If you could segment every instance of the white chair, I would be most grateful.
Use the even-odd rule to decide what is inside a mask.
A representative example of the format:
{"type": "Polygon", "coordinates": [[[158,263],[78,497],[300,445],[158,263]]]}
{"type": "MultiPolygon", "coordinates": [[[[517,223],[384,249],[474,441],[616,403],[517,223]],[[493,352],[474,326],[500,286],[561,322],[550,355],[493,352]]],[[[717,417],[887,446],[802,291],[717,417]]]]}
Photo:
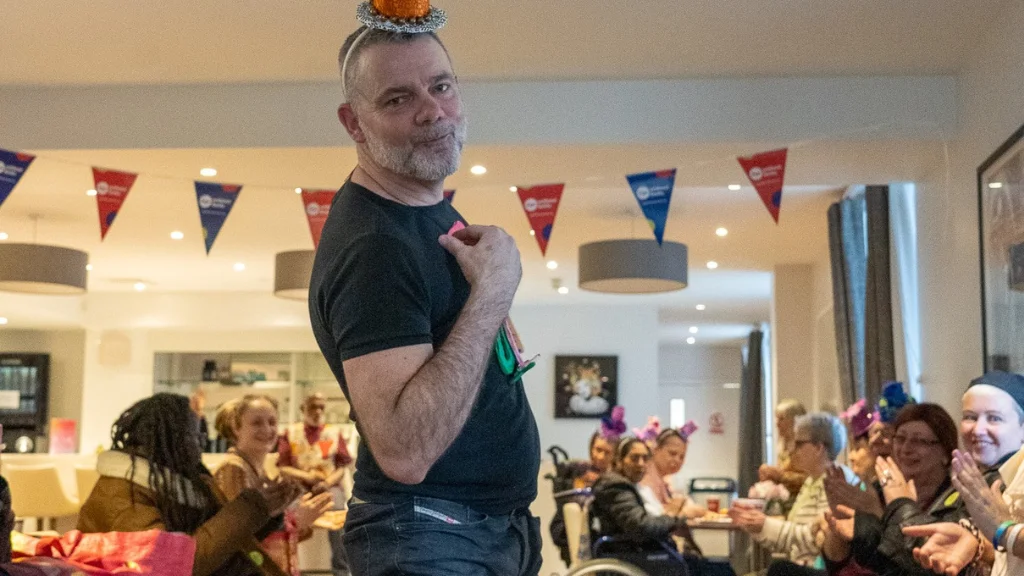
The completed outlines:
{"type": "MultiPolygon", "coordinates": [[[[4,466],[4,475],[10,486],[13,509],[18,518],[50,519],[52,524],[56,518],[77,515],[80,509],[80,501],[68,497],[63,488],[55,465],[24,467],[4,466]]],[[[40,524],[36,529],[43,529],[40,524]]]]}
{"type": "Polygon", "coordinates": [[[79,502],[84,503],[88,498],[99,479],[100,475],[95,468],[81,467],[76,466],[75,471],[79,502]]]}
{"type": "Polygon", "coordinates": [[[582,533],[582,524],[583,512],[581,506],[575,502],[568,502],[562,507],[564,523],[570,556],[570,568],[576,567],[579,562],[579,557],[580,541],[582,533]]]}

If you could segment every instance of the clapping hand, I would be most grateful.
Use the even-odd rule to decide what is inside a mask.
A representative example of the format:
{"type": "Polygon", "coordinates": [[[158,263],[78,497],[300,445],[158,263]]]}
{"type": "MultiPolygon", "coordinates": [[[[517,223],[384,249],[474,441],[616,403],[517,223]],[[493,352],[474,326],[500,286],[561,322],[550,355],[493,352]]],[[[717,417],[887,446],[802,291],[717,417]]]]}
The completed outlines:
{"type": "Polygon", "coordinates": [[[748,508],[733,506],[729,511],[729,515],[736,526],[751,534],[759,534],[763,529],[766,518],[765,514],[761,511],[753,508],[748,508]]]}
{"type": "Polygon", "coordinates": [[[839,505],[832,511],[826,512],[825,518],[830,530],[835,536],[841,538],[846,544],[853,541],[855,530],[855,510],[843,505],[839,505]]]}
{"type": "Polygon", "coordinates": [[[953,455],[952,470],[953,468],[952,481],[954,486],[959,492],[970,514],[972,522],[986,538],[991,539],[994,535],[999,525],[1006,521],[1012,519],[1010,509],[1004,501],[1001,493],[1002,481],[998,480],[989,487],[970,454],[955,449],[953,455]]]}
{"type": "Polygon", "coordinates": [[[891,457],[887,458],[878,457],[876,461],[876,473],[882,486],[885,499],[887,505],[900,498],[907,498],[916,502],[917,498],[916,488],[913,480],[907,482],[902,472],[891,457]]]}
{"type": "Polygon", "coordinates": [[[903,534],[910,537],[923,537],[928,539],[924,545],[913,550],[914,557],[922,566],[938,574],[943,574],[949,576],[956,576],[966,566],[972,562],[977,552],[979,541],[968,530],[956,523],[939,523],[919,526],[911,526],[903,528],[903,534]]]}
{"type": "Polygon", "coordinates": [[[880,518],[884,511],[880,501],[873,490],[863,490],[848,483],[842,470],[837,467],[832,467],[826,471],[824,482],[827,498],[830,508],[834,510],[838,506],[842,505],[860,512],[868,513],[880,518]]]}

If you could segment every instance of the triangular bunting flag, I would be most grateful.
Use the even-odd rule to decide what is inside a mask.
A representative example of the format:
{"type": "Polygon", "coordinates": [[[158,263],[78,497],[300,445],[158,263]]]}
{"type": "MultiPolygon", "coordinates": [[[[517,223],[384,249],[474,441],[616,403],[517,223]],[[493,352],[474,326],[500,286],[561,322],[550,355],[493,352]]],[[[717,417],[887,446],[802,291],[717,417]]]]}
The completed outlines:
{"type": "Polygon", "coordinates": [[[242,186],[225,184],[201,182],[195,181],[197,199],[207,254],[209,254],[214,242],[240,193],[242,186]]]}
{"type": "Polygon", "coordinates": [[[137,174],[97,168],[93,167],[94,178],[102,241],[106,236],[137,177],[137,174]]]}
{"type": "Polygon", "coordinates": [[[551,184],[549,185],[540,185],[527,188],[519,187],[517,191],[527,217],[534,232],[537,241],[543,255],[546,255],[546,248],[549,241],[560,201],[565,184],[551,184]]]}
{"type": "Polygon", "coordinates": [[[319,244],[323,228],[332,205],[336,191],[332,190],[307,190],[303,189],[301,194],[311,233],[315,249],[319,244]]]}
{"type": "Polygon", "coordinates": [[[445,190],[443,191],[444,199],[451,203],[453,202],[454,197],[456,190],[452,189],[450,190],[445,190]]]}
{"type": "Polygon", "coordinates": [[[0,149],[0,206],[5,201],[24,173],[35,158],[33,155],[0,149]]]}
{"type": "Polygon", "coordinates": [[[677,169],[666,170],[628,175],[626,177],[644,215],[652,229],[658,244],[662,244],[677,169]]]}
{"type": "Polygon", "coordinates": [[[788,149],[784,148],[757,154],[749,157],[739,157],[738,160],[774,220],[777,224],[779,219],[786,161],[788,149]]]}

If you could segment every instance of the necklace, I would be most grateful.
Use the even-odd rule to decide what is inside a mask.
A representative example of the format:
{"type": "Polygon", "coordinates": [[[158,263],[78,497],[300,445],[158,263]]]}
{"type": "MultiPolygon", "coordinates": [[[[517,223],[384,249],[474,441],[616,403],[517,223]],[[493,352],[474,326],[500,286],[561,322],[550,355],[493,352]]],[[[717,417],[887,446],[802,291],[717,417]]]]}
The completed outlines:
{"type": "Polygon", "coordinates": [[[381,194],[385,195],[389,199],[406,206],[411,206],[410,204],[392,194],[375,178],[367,171],[360,166],[356,167],[379,188],[381,194]]]}

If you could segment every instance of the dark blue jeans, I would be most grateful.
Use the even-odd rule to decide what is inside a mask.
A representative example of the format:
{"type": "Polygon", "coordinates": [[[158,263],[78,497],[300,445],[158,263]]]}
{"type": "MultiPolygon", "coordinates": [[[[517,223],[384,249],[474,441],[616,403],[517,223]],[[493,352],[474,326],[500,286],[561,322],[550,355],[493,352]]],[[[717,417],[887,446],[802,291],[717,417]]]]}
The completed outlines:
{"type": "Polygon", "coordinates": [[[539,521],[526,510],[503,516],[487,516],[457,503],[431,498],[415,497],[411,501],[399,504],[351,502],[346,522],[344,542],[352,576],[437,575],[452,575],[537,576],[541,565],[541,537],[539,521]]]}

